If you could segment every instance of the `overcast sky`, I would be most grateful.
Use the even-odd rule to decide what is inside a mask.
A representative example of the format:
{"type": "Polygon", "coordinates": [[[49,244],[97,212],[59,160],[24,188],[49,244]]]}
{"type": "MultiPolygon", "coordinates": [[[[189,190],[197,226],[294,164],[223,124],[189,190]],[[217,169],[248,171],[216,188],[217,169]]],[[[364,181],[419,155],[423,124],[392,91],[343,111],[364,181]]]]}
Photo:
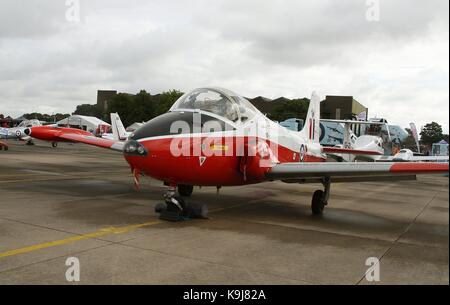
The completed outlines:
{"type": "Polygon", "coordinates": [[[314,89],[321,95],[352,95],[369,109],[369,116],[385,117],[390,122],[406,127],[413,120],[419,127],[433,120],[442,124],[446,133],[449,128],[449,0],[312,0],[308,1],[218,0],[211,1],[95,0],[79,0],[79,21],[76,0],[1,0],[0,5],[0,113],[18,116],[27,112],[73,112],[78,104],[96,102],[96,89],[112,89],[133,94],[143,88],[153,94],[170,89],[179,89],[184,91],[203,86],[221,86],[249,97],[260,95],[272,98],[283,96],[291,98],[309,96],[314,89]]]}

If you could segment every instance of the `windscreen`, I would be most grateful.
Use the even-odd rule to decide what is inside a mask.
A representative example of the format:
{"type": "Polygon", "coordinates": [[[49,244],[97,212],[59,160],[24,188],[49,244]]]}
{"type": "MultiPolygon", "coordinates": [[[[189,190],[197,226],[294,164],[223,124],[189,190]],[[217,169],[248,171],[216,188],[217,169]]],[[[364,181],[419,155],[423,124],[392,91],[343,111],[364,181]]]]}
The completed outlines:
{"type": "Polygon", "coordinates": [[[172,110],[187,109],[196,109],[206,111],[217,115],[225,118],[229,120],[234,122],[238,120],[238,110],[235,104],[226,96],[218,91],[211,89],[197,89],[182,97],[177,101],[172,110]]]}

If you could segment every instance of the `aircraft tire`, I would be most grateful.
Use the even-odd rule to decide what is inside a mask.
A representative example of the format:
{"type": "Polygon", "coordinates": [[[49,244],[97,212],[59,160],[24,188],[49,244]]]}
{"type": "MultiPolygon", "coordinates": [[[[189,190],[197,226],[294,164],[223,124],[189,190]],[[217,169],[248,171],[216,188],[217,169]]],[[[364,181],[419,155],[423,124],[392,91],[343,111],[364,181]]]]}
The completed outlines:
{"type": "Polygon", "coordinates": [[[156,213],[160,213],[167,209],[167,205],[164,203],[158,203],[155,207],[155,211],[156,213]]]}
{"type": "Polygon", "coordinates": [[[326,204],[323,199],[324,195],[324,191],[320,190],[316,190],[313,195],[311,205],[312,213],[315,215],[321,215],[323,212],[324,208],[326,204]]]}
{"type": "Polygon", "coordinates": [[[208,219],[208,208],[206,204],[193,204],[193,203],[187,205],[186,209],[189,217],[194,218],[208,219]]]}
{"type": "Polygon", "coordinates": [[[192,195],[193,191],[193,186],[191,185],[184,185],[180,184],[179,186],[178,184],[178,192],[181,196],[186,197],[188,197],[192,195]]]}
{"type": "Polygon", "coordinates": [[[52,147],[55,148],[59,145],[58,144],[57,142],[52,142],[52,147]]]}

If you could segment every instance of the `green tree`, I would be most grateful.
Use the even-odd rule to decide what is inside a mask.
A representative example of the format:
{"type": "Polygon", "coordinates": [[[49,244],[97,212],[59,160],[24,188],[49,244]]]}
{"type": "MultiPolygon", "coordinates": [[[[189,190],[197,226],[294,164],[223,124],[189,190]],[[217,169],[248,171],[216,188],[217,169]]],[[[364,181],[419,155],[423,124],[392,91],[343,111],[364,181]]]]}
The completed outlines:
{"type": "Polygon", "coordinates": [[[441,125],[435,122],[432,122],[425,125],[420,133],[421,139],[422,144],[426,145],[430,147],[434,143],[436,143],[443,139],[444,136],[443,133],[441,125]]]}
{"type": "Polygon", "coordinates": [[[177,90],[169,90],[171,91],[164,92],[158,95],[159,96],[154,96],[156,99],[156,110],[155,115],[160,115],[168,111],[178,98],[180,98],[184,93],[177,90]]]}
{"type": "Polygon", "coordinates": [[[99,118],[102,118],[103,116],[103,112],[101,108],[96,104],[95,105],[87,104],[77,105],[75,112],[73,114],[77,115],[92,116],[99,118]]]}
{"type": "Polygon", "coordinates": [[[35,113],[37,112],[33,113],[28,113],[23,115],[23,117],[29,120],[34,119],[36,119],[40,121],[51,123],[56,122],[70,116],[70,114],[63,114],[59,113],[50,115],[48,114],[35,113]]]}
{"type": "Polygon", "coordinates": [[[443,134],[443,135],[442,139],[446,141],[448,144],[449,142],[449,135],[447,134],[443,134]]]}
{"type": "Polygon", "coordinates": [[[107,113],[116,112],[119,114],[125,127],[137,122],[145,122],[168,111],[172,105],[183,93],[176,90],[172,90],[155,95],[151,95],[144,90],[142,90],[135,95],[120,93],[115,96],[108,104],[107,113]]]}
{"type": "Polygon", "coordinates": [[[287,101],[278,105],[274,107],[272,112],[268,116],[270,119],[278,121],[283,121],[289,118],[294,118],[305,119],[306,117],[309,105],[309,99],[305,98],[300,99],[295,99],[287,101]]]}
{"type": "Polygon", "coordinates": [[[408,137],[401,143],[401,147],[409,149],[413,151],[417,151],[417,147],[416,142],[412,133],[411,129],[407,128],[404,129],[408,132],[408,137]]]}
{"type": "Polygon", "coordinates": [[[133,120],[132,115],[133,108],[134,106],[134,102],[133,95],[128,94],[124,93],[119,93],[108,103],[108,107],[107,112],[110,113],[118,113],[120,116],[125,127],[130,125],[129,122],[133,120]]]}
{"type": "Polygon", "coordinates": [[[142,90],[133,97],[133,101],[134,107],[132,111],[132,118],[129,119],[133,121],[128,124],[129,125],[135,122],[139,122],[146,121],[154,117],[155,117],[155,109],[156,107],[154,99],[151,95],[144,90],[142,90]]]}

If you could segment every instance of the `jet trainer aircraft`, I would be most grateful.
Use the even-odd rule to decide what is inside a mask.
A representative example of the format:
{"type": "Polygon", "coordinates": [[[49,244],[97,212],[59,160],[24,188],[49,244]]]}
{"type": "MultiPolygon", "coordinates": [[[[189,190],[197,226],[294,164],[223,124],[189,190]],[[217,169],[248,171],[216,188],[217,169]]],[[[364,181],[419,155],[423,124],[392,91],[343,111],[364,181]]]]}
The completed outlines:
{"type": "MultiPolygon", "coordinates": [[[[448,173],[449,164],[435,163],[358,162],[354,163],[326,162],[326,153],[347,153],[369,155],[374,151],[355,150],[346,148],[324,147],[320,145],[320,98],[313,92],[304,128],[299,132],[289,130],[268,119],[244,98],[228,90],[219,88],[200,88],[185,94],[177,100],[168,112],[151,120],[130,135],[126,142],[99,138],[94,136],[75,133],[61,133],[58,137],[65,140],[89,144],[122,152],[131,169],[138,186],[140,175],[146,175],[164,182],[168,189],[164,195],[165,203],[157,206],[156,210],[161,213],[161,218],[169,220],[179,220],[186,216],[206,216],[207,212],[206,204],[198,207],[186,203],[181,197],[175,195],[176,188],[181,196],[190,196],[194,186],[236,186],[278,180],[290,183],[318,182],[323,184],[323,189],[315,191],[312,200],[311,206],[313,214],[321,214],[328,203],[332,182],[345,181],[367,181],[407,177],[417,174],[439,174],[448,173]]],[[[33,136],[35,128],[31,128],[29,132],[33,136]]]]}
{"type": "Polygon", "coordinates": [[[449,156],[418,156],[414,155],[414,152],[409,149],[401,149],[398,153],[393,156],[380,156],[382,157],[376,161],[385,161],[406,162],[406,161],[413,162],[449,162],[449,156]]]}
{"type": "Polygon", "coordinates": [[[354,150],[359,150],[374,151],[369,155],[357,154],[329,153],[329,156],[339,161],[353,162],[354,161],[364,161],[387,162],[393,161],[400,162],[442,162],[449,161],[449,156],[417,156],[409,149],[402,149],[393,156],[389,155],[385,155],[385,149],[383,146],[384,142],[382,137],[376,135],[364,134],[357,137],[352,130],[352,126],[367,125],[385,127],[387,136],[387,141],[392,142],[389,129],[388,123],[378,122],[359,121],[349,120],[343,120],[321,119],[321,121],[342,124],[344,125],[344,137],[342,145],[337,145],[334,147],[339,147],[350,148],[354,150]]]}
{"type": "Polygon", "coordinates": [[[28,128],[36,126],[41,126],[41,123],[37,120],[26,120],[22,122],[16,127],[10,128],[6,128],[0,127],[0,138],[11,139],[16,139],[26,141],[31,141],[30,137],[25,134],[25,130],[28,128]]]}
{"type": "Polygon", "coordinates": [[[65,127],[60,127],[53,125],[48,125],[46,126],[38,126],[27,128],[23,131],[26,136],[44,141],[51,142],[53,148],[57,147],[58,142],[66,142],[73,143],[78,141],[73,141],[69,139],[65,139],[64,135],[68,134],[71,135],[76,135],[91,136],[96,137],[92,133],[80,129],[65,127]]]}
{"type": "Polygon", "coordinates": [[[342,147],[355,150],[359,150],[372,151],[373,153],[368,155],[358,154],[360,155],[350,154],[339,154],[333,153],[329,154],[334,160],[350,162],[359,161],[376,161],[384,155],[383,140],[380,136],[372,135],[364,135],[356,136],[352,130],[352,126],[365,125],[373,125],[386,126],[388,135],[390,139],[388,127],[386,123],[372,122],[348,120],[321,119],[321,121],[342,124],[344,128],[343,143],[342,145],[337,145],[334,147],[342,147]]]}

